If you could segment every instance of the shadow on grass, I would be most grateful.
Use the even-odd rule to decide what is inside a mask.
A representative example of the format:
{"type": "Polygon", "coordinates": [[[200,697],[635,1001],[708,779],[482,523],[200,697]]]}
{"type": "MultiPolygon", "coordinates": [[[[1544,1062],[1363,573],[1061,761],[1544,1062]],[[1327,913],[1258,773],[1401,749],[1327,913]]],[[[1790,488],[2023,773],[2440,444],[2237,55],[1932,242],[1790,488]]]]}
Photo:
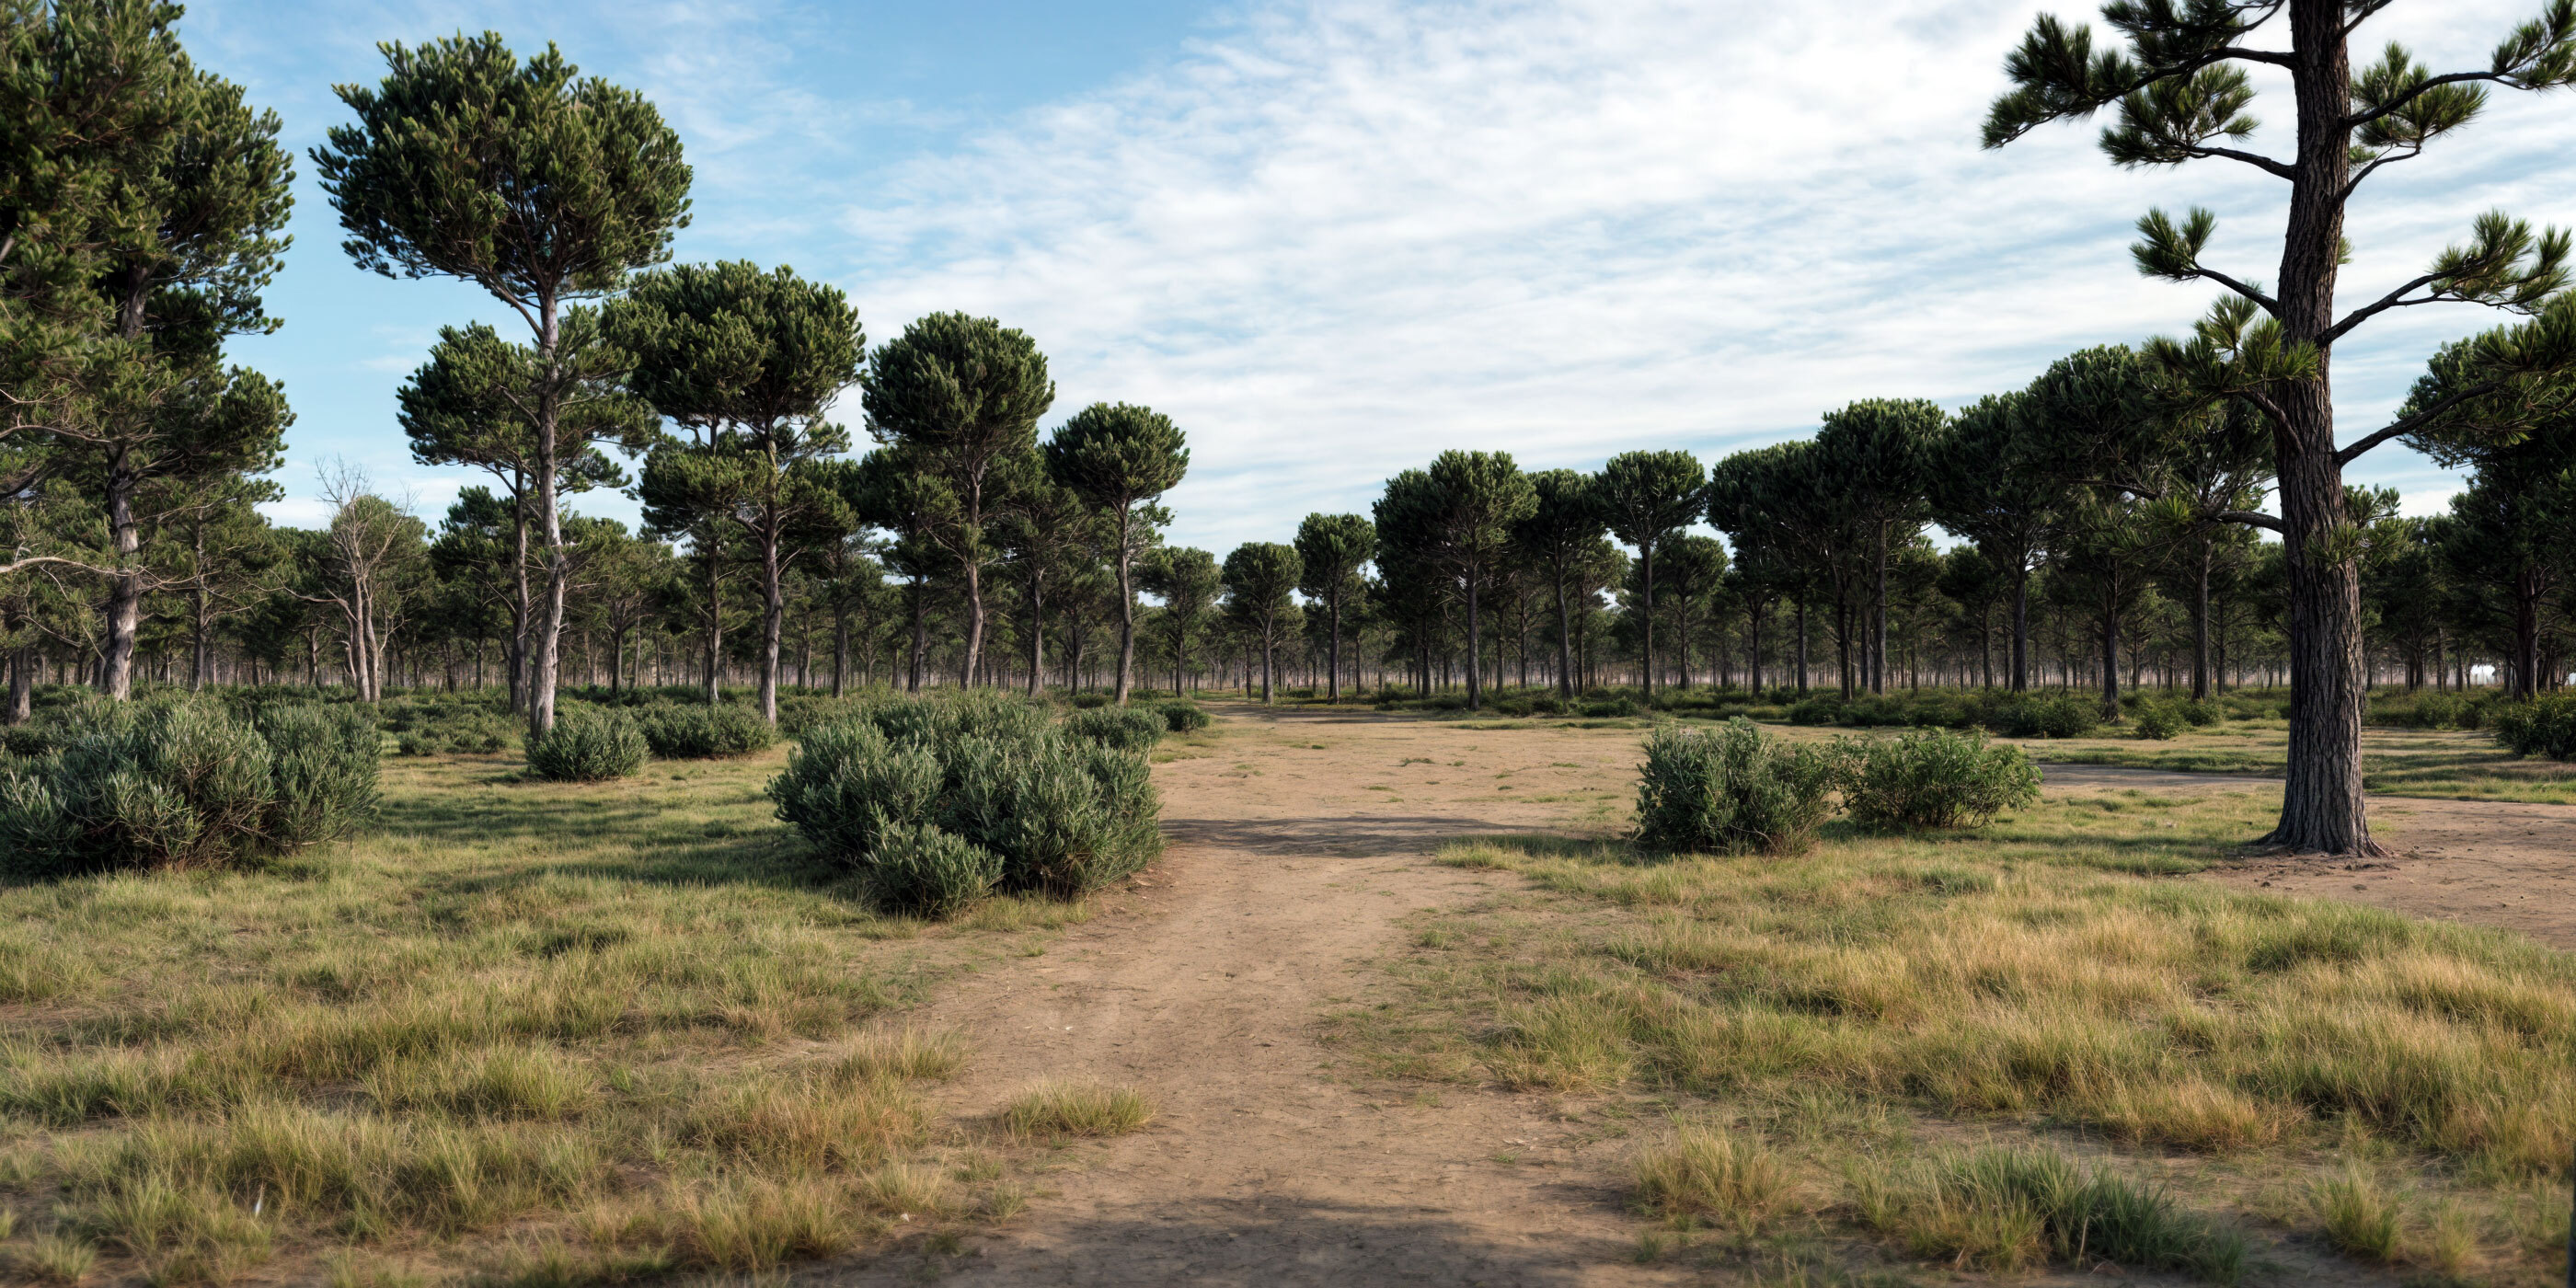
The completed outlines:
{"type": "MultiPolygon", "coordinates": [[[[1596,1232],[1548,1231],[1543,1237],[1464,1221],[1416,1198],[1383,1194],[1355,1200],[1270,1194],[1256,1197],[1183,1199],[1134,1210],[1049,1220],[1043,1241],[983,1248],[961,1263],[916,1252],[895,1253],[833,1278],[845,1285],[911,1285],[964,1269],[968,1281],[1208,1285],[1212,1288],[1329,1288],[1397,1283],[1439,1288],[1510,1284],[1539,1288],[1595,1282],[1602,1268],[1635,1252],[1634,1236],[1621,1222],[1596,1232]]],[[[1559,1209],[1600,1211],[1614,1207],[1620,1196],[1604,1186],[1559,1182],[1537,1186],[1540,1201],[1559,1209]]]]}

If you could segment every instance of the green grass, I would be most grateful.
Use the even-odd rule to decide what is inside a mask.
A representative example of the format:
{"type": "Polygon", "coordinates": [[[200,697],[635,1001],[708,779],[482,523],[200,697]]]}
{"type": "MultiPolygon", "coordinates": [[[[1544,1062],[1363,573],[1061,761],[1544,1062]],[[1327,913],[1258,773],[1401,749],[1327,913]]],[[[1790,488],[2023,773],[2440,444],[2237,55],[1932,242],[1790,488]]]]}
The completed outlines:
{"type": "Polygon", "coordinates": [[[389,1284],[473,1277],[522,1284],[608,1283],[671,1271],[754,1272],[887,1239],[890,1200],[913,1212],[907,1232],[987,1214],[1006,1177],[936,1184],[948,1144],[929,1140],[919,1084],[955,1073],[970,1056],[956,1035],[886,1026],[882,1018],[976,961],[1010,954],[1087,915],[1087,908],[999,899],[951,928],[882,917],[806,855],[760,794],[782,751],[598,785],[520,783],[512,757],[408,758],[387,764],[382,829],[268,872],[117,875],[0,889],[0,1256],[26,1278],[145,1277],[157,1283],[224,1282],[248,1275],[389,1284]]]}
{"type": "MultiPolygon", "coordinates": [[[[2564,1254],[2566,1157],[2576,1145],[2576,959],[2502,932],[2169,879],[2218,862],[2261,818],[2264,802],[2252,791],[2165,798],[2126,793],[2048,798],[1976,832],[1881,838],[1831,826],[1814,853],[1796,860],[1691,856],[1647,862],[1618,842],[1510,836],[1450,845],[1442,862],[1520,873],[1529,886],[1464,911],[1422,915],[1394,971],[1395,1000],[1335,1013],[1327,1032],[1379,1073],[1671,1106],[1747,1125],[1729,1149],[1785,1149],[1793,1180],[1827,1198],[1906,1256],[2007,1267],[2069,1264],[2064,1213],[1964,1192],[1937,1175],[1957,1161],[1919,1140],[1980,1132],[2011,1148],[2061,1152],[2102,1204],[2327,1241],[2360,1226],[2309,1198],[2364,1158],[2409,1178],[2397,1205],[2408,1265],[2471,1267],[2485,1283],[2533,1283],[2564,1254]],[[1800,1139],[1796,1125],[1821,1103],[1835,1126],[1800,1139]],[[2156,1167],[2195,1181],[2163,1189],[2156,1167]]],[[[1723,1187],[1678,1178],[1723,1168],[1650,1153],[1640,1165],[1640,1202],[1658,1211],[1734,1211],[1743,1203],[1670,1197],[1723,1187]]],[[[2233,1281],[2242,1259],[2189,1265],[2157,1254],[2132,1263],[2233,1281]]]]}

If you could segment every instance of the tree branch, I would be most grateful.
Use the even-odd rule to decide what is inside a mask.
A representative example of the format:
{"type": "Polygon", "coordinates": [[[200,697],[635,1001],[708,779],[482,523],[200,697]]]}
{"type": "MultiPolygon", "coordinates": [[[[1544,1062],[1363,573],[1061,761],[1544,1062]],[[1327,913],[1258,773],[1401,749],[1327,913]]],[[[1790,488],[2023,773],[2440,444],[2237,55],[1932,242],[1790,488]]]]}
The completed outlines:
{"type": "Polygon", "coordinates": [[[2486,381],[2456,391],[2337,452],[2335,458],[2338,465],[2347,465],[2373,448],[2422,426],[2462,402],[2494,391],[2506,382],[2499,379],[2486,381]]]}
{"type": "Polygon", "coordinates": [[[2195,157],[2231,159],[2256,167],[2286,181],[2295,181],[2298,175],[2294,167],[2259,154],[2230,148],[2216,148],[2197,145],[2187,145],[2184,150],[2195,157]]]}
{"type": "Polygon", "coordinates": [[[2441,279],[2445,275],[2428,273],[2407,282],[2383,296],[2378,300],[2355,311],[2329,329],[2321,339],[2321,343],[2330,345],[2369,318],[2394,307],[2435,302],[2442,297],[2438,294],[2411,301],[2403,298],[2407,293],[2441,279]]]}
{"type": "Polygon", "coordinates": [[[2461,72],[2428,78],[2371,111],[2343,118],[2342,126],[2346,129],[2356,129],[2394,113],[2435,87],[2448,84],[2483,81],[2500,83],[2512,88],[2525,88],[2512,73],[2486,72],[2461,72]]]}
{"type": "Polygon", "coordinates": [[[2286,528],[2281,519],[2260,512],[2248,511],[2224,510],[2216,513],[2213,517],[2222,522],[2232,522],[2260,528],[2286,535],[2286,528]]]}
{"type": "Polygon", "coordinates": [[[2191,269],[2195,275],[2218,283],[2260,306],[2268,313],[2277,318],[2280,312],[2275,299],[2252,286],[2228,274],[2202,267],[2195,261],[2191,269]]]}
{"type": "Polygon", "coordinates": [[[101,568],[68,558],[56,556],[32,556],[0,566],[0,575],[7,575],[27,568],[44,565],[58,565],[72,567],[100,576],[116,575],[116,570],[101,568]]]}

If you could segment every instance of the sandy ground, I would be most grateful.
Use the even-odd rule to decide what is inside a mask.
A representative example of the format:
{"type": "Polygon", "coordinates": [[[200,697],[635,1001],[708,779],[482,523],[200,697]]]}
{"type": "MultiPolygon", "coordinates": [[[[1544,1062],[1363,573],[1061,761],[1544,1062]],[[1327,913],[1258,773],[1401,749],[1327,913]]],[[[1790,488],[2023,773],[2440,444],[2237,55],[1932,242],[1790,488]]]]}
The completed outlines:
{"type": "MultiPolygon", "coordinates": [[[[1029,1213],[929,1264],[909,1254],[823,1272],[837,1282],[894,1284],[931,1276],[966,1285],[1615,1285],[1701,1282],[1706,1272],[1629,1260],[1642,1223],[1622,1209],[1619,1176],[1634,1140],[1603,1140],[1545,1096],[1390,1084],[1342,1066],[1315,1038],[1319,1014],[1387,987],[1371,962],[1397,946],[1407,913],[1470,902],[1517,877],[1432,866],[1429,853],[1455,836],[1533,829],[1609,834],[1624,821],[1640,736],[1633,730],[1483,729],[1370,714],[1253,713],[1230,715],[1221,739],[1157,768],[1171,851],[1133,890],[1036,961],[993,967],[962,982],[915,1018],[964,1030],[977,1049],[967,1073],[943,1094],[943,1108],[963,1124],[987,1118],[1040,1079],[1092,1078],[1141,1086],[1158,1108],[1145,1132],[1059,1150],[1029,1213]]],[[[2576,856],[2576,808],[2381,801],[2380,828],[2411,857],[2362,870],[2250,864],[2209,878],[2513,927],[2576,948],[2576,905],[2560,867],[2576,856]]],[[[2250,780],[2078,766],[2049,767],[2050,789],[2243,790],[2250,780]]]]}
{"type": "MultiPolygon", "coordinates": [[[[1397,944],[1397,920],[1418,909],[1464,903],[1515,877],[1431,866],[1439,842],[1463,834],[1568,825],[1595,799],[1566,797],[1575,779],[1614,784],[1634,758],[1633,737],[1533,739],[1360,715],[1235,722],[1212,755],[1160,767],[1169,854],[1122,907],[1067,936],[1037,965],[985,971],[951,991],[920,1018],[965,1029],[978,1053],[946,1099],[960,1118],[983,1118],[1044,1077],[1093,1078],[1142,1086],[1159,1111],[1147,1131],[1110,1143],[1067,1146],[1033,1210],[944,1267],[943,1282],[1004,1285],[1572,1285],[1693,1283],[1690,1272],[1628,1263],[1639,1224],[1622,1210],[1614,1174],[1628,1144],[1596,1144],[1545,1097],[1441,1088],[1437,1095],[1343,1073],[1314,1037],[1320,1012],[1383,987],[1369,962],[1397,944]]],[[[906,1282],[923,1268],[900,1257],[859,1273],[863,1282],[906,1282]]]]}
{"type": "MultiPolygon", "coordinates": [[[[2256,856],[2211,870],[2203,879],[2290,895],[2345,899],[2421,917],[2491,926],[2516,931],[2563,950],[2576,951],[2576,806],[2373,796],[2369,803],[2373,837],[2397,853],[2390,859],[2351,862],[2256,856]]],[[[2256,788],[2277,800],[2277,780],[2101,766],[2049,765],[2042,769],[2049,790],[2137,789],[2191,793],[2256,788]]]]}

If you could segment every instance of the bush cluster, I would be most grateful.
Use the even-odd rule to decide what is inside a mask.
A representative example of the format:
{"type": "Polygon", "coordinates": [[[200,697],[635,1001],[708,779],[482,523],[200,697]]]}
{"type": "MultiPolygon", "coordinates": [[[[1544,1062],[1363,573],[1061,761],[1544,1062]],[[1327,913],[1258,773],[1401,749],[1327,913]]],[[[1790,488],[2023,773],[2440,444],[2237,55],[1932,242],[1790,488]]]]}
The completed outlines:
{"type": "Polygon", "coordinates": [[[1100,707],[1077,710],[1062,723],[1065,732],[1075,737],[1122,750],[1146,752],[1156,745],[1169,727],[1166,715],[1158,710],[1132,706],[1124,708],[1100,707]]]}
{"type": "Polygon", "coordinates": [[[634,723],[654,757],[669,759],[697,759],[739,756],[767,749],[776,739],[776,731],[751,707],[738,704],[721,705],[658,703],[635,709],[634,723]]]}
{"type": "Polygon", "coordinates": [[[353,833],[375,812],[381,740],[371,718],[353,707],[269,705],[246,721],[208,701],[158,699],[65,711],[50,750],[0,776],[0,869],[25,878],[110,869],[233,865],[284,853],[353,833]]]}
{"type": "Polygon", "coordinates": [[[2133,722],[2134,731],[2137,737],[2144,740],[2165,741],[2175,738],[2187,724],[2184,713],[2174,704],[2162,703],[2145,703],[2136,709],[2133,722]]]}
{"type": "Polygon", "coordinates": [[[2040,772],[2020,748],[1991,744],[1983,731],[1920,730],[1889,737],[1836,739],[1836,778],[1847,813],[1860,824],[1887,829],[1938,829],[1983,825],[2004,809],[2026,805],[2038,799],[2040,772]]]}
{"type": "Polygon", "coordinates": [[[2559,760],[2576,760],[2576,693],[2557,693],[2526,702],[2497,704],[2490,713],[2498,742],[2524,757],[2546,757],[2559,760]]]}
{"type": "Polygon", "coordinates": [[[1165,722],[1166,730],[1172,733],[1191,733],[1210,727],[1213,718],[1203,709],[1190,701],[1177,699],[1162,703],[1158,709],[1165,722]]]}
{"type": "Polygon", "coordinates": [[[2373,694],[2366,701],[2365,723],[2388,726],[2427,729],[2451,728],[2473,730],[2489,726],[2497,709],[2509,705],[2494,693],[2469,694],[2451,691],[2421,690],[2410,693],[2404,692],[2373,694]]]}
{"type": "Polygon", "coordinates": [[[1688,730],[1670,725],[1658,726],[1646,740],[1637,807],[1639,845],[1655,851],[1681,852],[1793,854],[1805,850],[1829,812],[1834,770],[1831,756],[1816,749],[1793,746],[1739,717],[1714,730],[1688,730]]]}
{"type": "Polygon", "coordinates": [[[1050,721],[1042,708],[1004,695],[980,691],[880,704],[864,718],[810,729],[768,790],[779,814],[828,857],[859,871],[877,902],[890,908],[937,916],[998,888],[1074,896],[1139,870],[1160,852],[1159,807],[1143,752],[1082,737],[1050,721]]]}
{"type": "Polygon", "coordinates": [[[635,720],[615,710],[585,707],[560,709],[555,726],[546,734],[529,740],[526,754],[530,772],[542,779],[559,782],[595,782],[627,777],[639,771],[648,757],[648,745],[635,720]]]}

